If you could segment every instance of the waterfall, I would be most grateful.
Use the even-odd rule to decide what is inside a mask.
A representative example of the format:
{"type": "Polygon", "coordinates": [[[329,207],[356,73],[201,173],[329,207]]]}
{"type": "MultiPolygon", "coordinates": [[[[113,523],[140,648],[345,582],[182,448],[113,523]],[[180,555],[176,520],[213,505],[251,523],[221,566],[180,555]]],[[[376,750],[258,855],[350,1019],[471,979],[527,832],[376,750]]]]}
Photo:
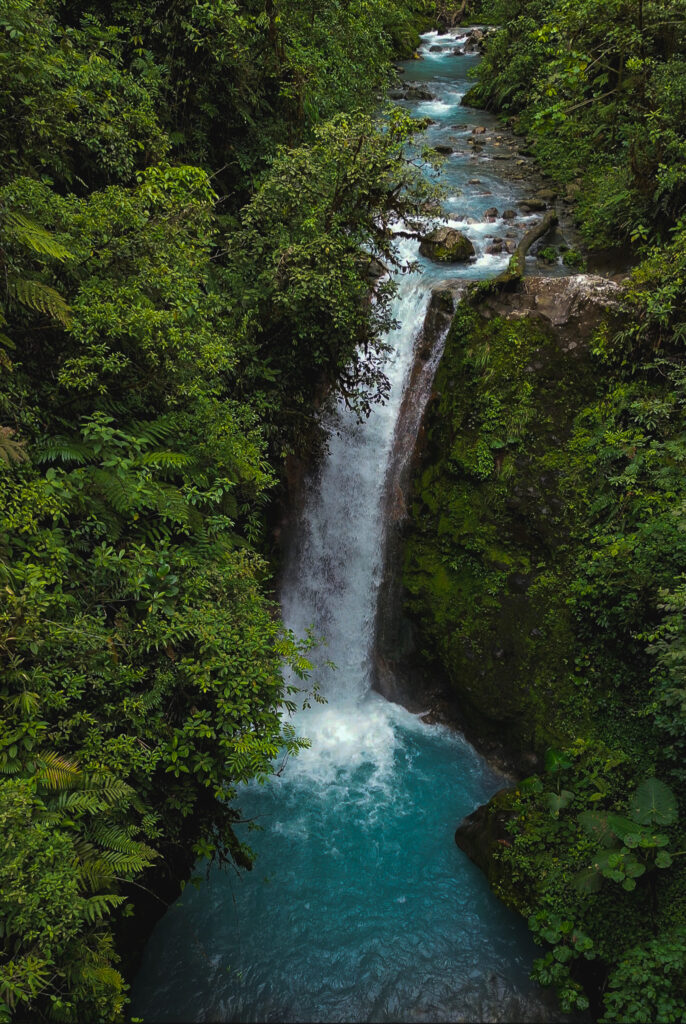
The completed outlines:
{"type": "MultiPolygon", "coordinates": [[[[316,775],[321,781],[339,768],[371,758],[378,768],[390,754],[387,715],[398,716],[400,709],[386,709],[372,691],[374,631],[377,597],[384,561],[384,508],[385,486],[398,415],[417,340],[425,316],[430,294],[418,275],[400,275],[393,315],[402,326],[394,334],[394,349],[385,369],[391,385],[387,404],[374,406],[368,418],[361,422],[341,401],[324,420],[330,437],[328,453],[318,471],[307,483],[307,495],[287,560],[280,594],[285,624],[300,636],[309,628],[326,642],[314,655],[315,675],[327,704],[304,711],[297,724],[313,745],[288,768],[291,772],[316,775]]],[[[406,258],[412,243],[405,243],[406,258]]]]}
{"type": "MultiPolygon", "coordinates": [[[[457,822],[501,787],[503,781],[459,734],[444,727],[425,725],[419,717],[375,691],[374,631],[387,536],[388,496],[408,474],[407,461],[440,348],[414,376],[410,370],[432,290],[448,276],[482,278],[502,270],[508,256],[486,252],[489,233],[511,229],[484,213],[490,206],[516,203],[516,187],[498,177],[485,156],[466,145],[470,123],[496,124],[489,115],[459,107],[472,57],[453,57],[454,36],[426,35],[423,50],[428,60],[408,64],[407,71],[429,86],[436,99],[407,106],[436,120],[425,135],[432,145],[449,138],[463,146],[446,163],[442,176],[450,190],[445,216],[466,229],[477,249],[477,260],[456,270],[424,263],[422,274],[399,275],[394,314],[401,326],[389,339],[392,349],[386,368],[391,385],[389,400],[361,423],[340,404],[325,415],[330,437],[328,453],[306,483],[306,495],[284,566],[281,596],[285,624],[301,636],[310,628],[327,642],[314,651],[315,675],[327,703],[299,711],[294,725],[312,744],[263,787],[250,783],[237,796],[245,820],[264,829],[240,834],[257,854],[256,868],[246,876],[213,869],[198,888],[189,886],[153,932],[134,991],[134,1012],[153,1021],[551,1021],[559,1018],[528,977],[535,951],[524,923],[495,899],[482,875],[457,848],[452,837],[457,822]],[[446,43],[444,53],[429,53],[436,39],[446,43]]],[[[399,255],[416,260],[419,243],[403,238],[399,255]]]]}

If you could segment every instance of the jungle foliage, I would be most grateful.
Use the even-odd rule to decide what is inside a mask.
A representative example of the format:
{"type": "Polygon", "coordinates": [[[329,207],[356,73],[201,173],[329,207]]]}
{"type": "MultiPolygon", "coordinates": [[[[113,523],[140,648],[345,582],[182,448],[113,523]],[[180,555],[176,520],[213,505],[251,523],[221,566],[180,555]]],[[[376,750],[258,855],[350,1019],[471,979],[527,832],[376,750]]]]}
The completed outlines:
{"type": "Polygon", "coordinates": [[[342,397],[362,415],[385,391],[381,337],[391,325],[391,286],[381,284],[370,302],[370,261],[394,262],[386,224],[395,213],[411,218],[428,197],[427,186],[402,154],[415,125],[400,115],[381,121],[376,114],[394,56],[412,51],[423,6],[397,0],[229,0],[165,3],[0,0],[0,749],[0,1020],[106,1021],[122,1019],[128,997],[116,940],[140,893],[166,876],[174,889],[200,857],[250,866],[250,854],[231,829],[240,814],[232,802],[240,782],[269,777],[278,752],[296,753],[302,745],[287,717],[317,681],[308,681],[307,639],[286,632],[271,596],[267,512],[287,454],[312,445],[316,405],[326,393],[342,397]]]}
{"type": "Polygon", "coordinates": [[[686,4],[681,0],[614,0],[605,4],[559,0],[495,0],[487,9],[501,29],[489,38],[468,99],[509,117],[557,190],[570,201],[589,254],[601,248],[630,257],[633,266],[619,301],[589,343],[566,353],[539,321],[482,316],[477,301],[463,303],[451,330],[428,418],[425,458],[416,480],[405,567],[409,608],[420,624],[423,647],[453,681],[468,721],[480,736],[503,736],[515,754],[536,751],[539,770],[495,802],[492,811],[509,815],[508,838],[493,848],[492,879],[496,892],[525,916],[544,952],[535,969],[540,982],[556,986],[566,1009],[588,1008],[603,1021],[682,1021],[686,1016],[684,973],[686,905],[686,776],[683,769],[686,729],[686,464],[684,343],[686,339],[686,178],[686,4]]]}

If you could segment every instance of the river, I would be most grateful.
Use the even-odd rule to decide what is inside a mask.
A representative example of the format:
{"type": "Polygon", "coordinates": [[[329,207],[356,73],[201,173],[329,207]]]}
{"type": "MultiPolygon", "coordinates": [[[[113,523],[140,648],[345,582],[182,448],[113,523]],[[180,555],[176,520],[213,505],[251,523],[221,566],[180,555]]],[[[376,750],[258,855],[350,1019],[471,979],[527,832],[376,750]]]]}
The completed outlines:
{"type": "MultiPolygon", "coordinates": [[[[440,175],[447,188],[445,218],[472,238],[478,255],[470,265],[439,266],[420,259],[424,273],[400,276],[395,314],[402,327],[391,335],[393,350],[386,370],[392,385],[390,399],[361,424],[341,406],[329,414],[330,452],[308,486],[308,496],[286,563],[281,595],[285,623],[301,636],[309,625],[328,642],[315,656],[325,703],[300,713],[295,725],[313,744],[266,785],[245,786],[238,801],[244,816],[264,828],[240,833],[258,855],[251,874],[214,870],[196,887],[190,885],[153,931],[133,990],[133,1012],[147,1021],[544,1021],[555,1013],[528,976],[536,952],[524,924],[492,895],[485,879],[453,842],[455,824],[504,784],[501,778],[458,733],[430,725],[372,690],[375,609],[383,563],[385,486],[399,411],[432,286],[448,277],[489,278],[505,266],[507,254],[486,254],[490,235],[522,234],[531,218],[486,220],[485,210],[510,208],[525,196],[526,183],[504,179],[491,149],[470,145],[473,126],[482,125],[497,139],[498,125],[489,115],[459,106],[476,56],[454,56],[460,37],[430,33],[422,38],[421,61],[406,62],[404,79],[426,85],[435,99],[401,104],[434,121],[425,134],[428,143],[455,145],[440,175]]],[[[405,258],[418,258],[418,242],[405,238],[399,243],[405,258]]]]}

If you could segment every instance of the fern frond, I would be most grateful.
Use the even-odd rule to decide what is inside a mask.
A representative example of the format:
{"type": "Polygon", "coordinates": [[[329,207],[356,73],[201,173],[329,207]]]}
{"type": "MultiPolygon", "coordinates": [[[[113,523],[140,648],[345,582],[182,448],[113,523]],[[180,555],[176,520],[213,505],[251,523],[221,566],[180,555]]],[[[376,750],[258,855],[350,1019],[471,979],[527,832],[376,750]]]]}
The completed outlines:
{"type": "Polygon", "coordinates": [[[170,437],[176,431],[176,426],[170,416],[161,416],[151,421],[141,420],[133,421],[131,425],[131,432],[135,434],[137,438],[150,444],[158,444],[170,437]]]}
{"type": "Polygon", "coordinates": [[[7,287],[10,294],[17,302],[37,312],[41,312],[51,317],[67,328],[71,322],[70,308],[64,298],[53,288],[37,280],[12,275],[7,277],[7,287]]]}
{"type": "Polygon", "coordinates": [[[135,479],[124,473],[117,473],[110,470],[98,467],[91,471],[91,477],[106,500],[118,513],[123,514],[130,510],[132,506],[132,496],[135,486],[135,479]]]}
{"type": "Polygon", "coordinates": [[[194,461],[191,456],[184,453],[162,450],[145,453],[142,460],[143,464],[154,468],[165,469],[171,468],[176,469],[186,468],[192,465],[194,461]]]}
{"type": "Polygon", "coordinates": [[[78,879],[79,887],[82,892],[89,892],[93,893],[113,884],[114,880],[114,873],[111,867],[104,862],[99,856],[98,859],[79,863],[78,879]]]}
{"type": "Polygon", "coordinates": [[[52,438],[43,445],[39,458],[39,462],[53,462],[60,461],[66,463],[73,462],[84,466],[94,455],[92,445],[70,438],[58,436],[52,438]]]}
{"type": "Polygon", "coordinates": [[[153,494],[156,510],[162,516],[171,519],[185,527],[189,526],[190,516],[190,510],[187,502],[180,490],[172,485],[156,483],[153,494]]]}
{"type": "Polygon", "coordinates": [[[123,804],[128,806],[135,794],[133,788],[122,780],[108,773],[101,774],[88,774],[84,776],[84,788],[97,792],[98,796],[109,806],[116,804],[123,804]]]}
{"type": "Polygon", "coordinates": [[[132,838],[131,833],[135,831],[135,826],[124,827],[99,821],[95,821],[91,827],[90,832],[91,836],[104,850],[102,856],[106,861],[108,852],[114,851],[135,857],[146,858],[152,858],[156,857],[156,852],[144,844],[132,838]]]}
{"type": "Polygon", "coordinates": [[[73,255],[70,250],[55,240],[54,236],[47,230],[22,214],[12,211],[6,214],[6,222],[10,228],[10,232],[15,239],[37,254],[43,255],[62,262],[73,259],[73,255]]]}
{"type": "Polygon", "coordinates": [[[77,787],[83,776],[82,772],[77,762],[69,759],[52,751],[44,751],[40,758],[41,764],[37,774],[37,779],[49,789],[60,790],[72,789],[77,787]]]}
{"type": "Polygon", "coordinates": [[[102,860],[118,875],[124,877],[135,877],[151,866],[157,853],[149,848],[149,854],[145,855],[138,853],[128,853],[111,850],[103,851],[102,860]]]}
{"type": "Polygon", "coordinates": [[[94,924],[101,920],[111,912],[111,910],[119,906],[125,902],[125,897],[113,894],[99,894],[90,897],[84,902],[83,909],[83,916],[89,924],[94,924]]]}
{"type": "Polygon", "coordinates": [[[88,812],[93,813],[104,809],[103,801],[97,792],[91,792],[80,790],[61,792],[55,802],[54,806],[60,809],[81,812],[88,812]]]}

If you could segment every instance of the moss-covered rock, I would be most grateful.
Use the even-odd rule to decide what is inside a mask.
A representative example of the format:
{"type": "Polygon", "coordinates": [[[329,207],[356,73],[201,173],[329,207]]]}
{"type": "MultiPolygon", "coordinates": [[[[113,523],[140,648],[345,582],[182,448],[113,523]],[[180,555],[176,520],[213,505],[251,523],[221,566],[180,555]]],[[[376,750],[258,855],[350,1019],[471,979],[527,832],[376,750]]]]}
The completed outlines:
{"type": "Polygon", "coordinates": [[[435,229],[423,238],[420,245],[420,253],[433,261],[451,263],[468,261],[475,253],[474,246],[468,237],[456,229],[448,227],[440,227],[435,229]]]}
{"type": "Polygon", "coordinates": [[[596,384],[585,346],[580,343],[602,320],[603,304],[583,303],[568,281],[536,288],[529,279],[517,292],[498,300],[465,300],[458,309],[450,331],[425,424],[426,447],[414,487],[405,546],[404,578],[408,611],[417,623],[424,655],[448,676],[468,730],[477,741],[504,743],[516,764],[526,763],[527,755],[564,742],[578,728],[579,710],[572,674],[573,641],[564,585],[569,539],[577,512],[564,481],[567,463],[565,448],[576,412],[595,396],[596,384]],[[568,711],[574,700],[574,729],[569,725],[568,711]],[[567,318],[558,314],[566,302],[567,318]]]}

